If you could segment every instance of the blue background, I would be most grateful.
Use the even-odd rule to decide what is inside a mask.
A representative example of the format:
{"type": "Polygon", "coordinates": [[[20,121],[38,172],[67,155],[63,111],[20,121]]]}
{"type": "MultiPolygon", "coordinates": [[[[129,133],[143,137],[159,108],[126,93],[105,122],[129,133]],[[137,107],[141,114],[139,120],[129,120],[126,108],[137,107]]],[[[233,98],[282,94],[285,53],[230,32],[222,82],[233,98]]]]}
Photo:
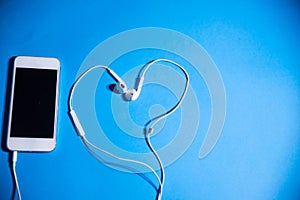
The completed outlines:
{"type": "MultiPolygon", "coordinates": [[[[214,1],[132,1],[128,2],[112,1],[0,1],[0,121],[4,118],[5,101],[8,67],[8,61],[12,56],[25,55],[56,57],[61,61],[61,76],[57,146],[52,153],[19,153],[17,169],[23,199],[155,199],[155,191],[148,183],[136,175],[117,171],[99,163],[87,153],[76,134],[67,114],[67,101],[69,90],[75,78],[80,65],[91,50],[102,41],[122,31],[142,27],[163,27],[178,31],[191,37],[204,47],[217,65],[223,78],[227,97],[227,115],[222,135],[217,145],[208,157],[199,161],[198,154],[204,135],[199,133],[188,151],[178,160],[166,168],[166,181],[163,199],[249,199],[253,200],[268,199],[300,199],[300,173],[300,63],[299,59],[300,45],[300,5],[296,0],[278,1],[214,1]]],[[[8,162],[9,154],[1,148],[0,155],[0,199],[10,199],[13,186],[8,162]]],[[[208,123],[210,117],[203,115],[203,120],[208,123]]]]}

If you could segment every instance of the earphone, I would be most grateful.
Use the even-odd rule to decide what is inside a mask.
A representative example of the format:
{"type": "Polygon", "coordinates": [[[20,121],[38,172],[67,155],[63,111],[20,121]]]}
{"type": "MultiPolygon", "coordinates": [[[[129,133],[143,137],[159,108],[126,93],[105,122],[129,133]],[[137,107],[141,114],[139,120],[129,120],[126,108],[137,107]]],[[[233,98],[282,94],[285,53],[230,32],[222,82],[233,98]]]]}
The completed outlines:
{"type": "Polygon", "coordinates": [[[69,100],[69,114],[72,121],[75,127],[77,133],[80,137],[84,145],[87,149],[95,158],[101,162],[104,161],[93,151],[95,150],[99,151],[113,158],[127,162],[130,162],[142,165],[150,170],[154,174],[157,179],[159,183],[159,188],[157,189],[157,193],[156,200],[161,200],[164,183],[164,167],[162,162],[158,154],[153,147],[150,140],[150,136],[154,130],[154,126],[161,120],[167,117],[177,110],[181,104],[185,97],[188,90],[189,82],[189,76],[186,70],[182,66],[175,62],[171,60],[165,59],[157,59],[149,62],[142,67],[135,81],[135,87],[129,90],[126,84],[113,70],[106,66],[101,65],[97,65],[92,67],[88,69],[79,76],[73,84],[70,91],[69,100]],[[166,112],[160,115],[149,120],[145,127],[144,131],[146,142],[149,148],[154,155],[157,160],[160,167],[160,178],[156,171],[150,166],[147,163],[135,160],[120,157],[109,152],[95,145],[91,142],[85,137],[85,132],[75,111],[73,108],[72,103],[73,95],[76,88],[80,81],[91,71],[98,68],[103,69],[113,78],[116,82],[114,89],[115,93],[121,94],[123,100],[128,102],[137,100],[141,93],[144,81],[144,77],[148,69],[154,64],[160,62],[164,62],[169,63],[177,67],[182,71],[184,75],[186,80],[184,90],[181,96],[176,104],[170,109],[166,112]]]}
{"type": "Polygon", "coordinates": [[[142,89],[142,87],[144,79],[142,76],[142,78],[140,77],[136,78],[135,87],[134,89],[128,89],[127,86],[123,80],[112,70],[108,68],[106,70],[117,83],[115,88],[114,88],[117,92],[122,94],[123,99],[126,101],[135,101],[139,96],[142,89]]]}

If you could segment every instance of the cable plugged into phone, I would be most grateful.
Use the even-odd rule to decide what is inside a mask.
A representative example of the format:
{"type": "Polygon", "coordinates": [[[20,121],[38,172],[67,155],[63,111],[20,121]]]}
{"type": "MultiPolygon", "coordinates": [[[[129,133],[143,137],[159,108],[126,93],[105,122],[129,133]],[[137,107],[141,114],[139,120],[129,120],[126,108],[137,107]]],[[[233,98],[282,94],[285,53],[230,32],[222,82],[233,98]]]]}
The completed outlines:
{"type": "Polygon", "coordinates": [[[13,151],[12,160],[12,168],[14,180],[18,195],[19,200],[21,200],[22,199],[20,190],[16,171],[16,166],[18,153],[17,151],[13,151]]]}

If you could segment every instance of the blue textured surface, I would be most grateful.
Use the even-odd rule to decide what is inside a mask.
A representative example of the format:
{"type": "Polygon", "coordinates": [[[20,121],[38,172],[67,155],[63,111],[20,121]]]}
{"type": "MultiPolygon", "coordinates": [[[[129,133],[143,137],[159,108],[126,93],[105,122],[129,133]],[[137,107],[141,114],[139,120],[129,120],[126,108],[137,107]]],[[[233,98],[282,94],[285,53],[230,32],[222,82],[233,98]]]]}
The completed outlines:
{"type": "MultiPolygon", "coordinates": [[[[300,63],[299,59],[300,45],[300,4],[296,1],[252,1],[193,1],[174,1],[170,2],[154,1],[143,2],[91,1],[1,1],[0,6],[0,100],[0,121],[3,122],[8,66],[8,61],[12,56],[25,55],[56,57],[62,62],[57,147],[52,153],[20,153],[17,168],[23,199],[154,199],[155,191],[151,186],[137,175],[116,171],[97,162],[87,153],[76,134],[67,114],[67,103],[68,93],[81,64],[90,51],[102,41],[113,35],[129,29],[143,27],[163,27],[178,31],[189,36],[198,42],[205,48],[217,65],[223,78],[227,97],[227,115],[222,135],[216,147],[205,159],[199,160],[198,155],[210,115],[201,115],[203,126],[190,148],[182,157],[166,169],[166,181],[163,199],[248,199],[254,200],[277,199],[300,199],[300,179],[300,63]]],[[[8,163],[8,153],[0,149],[0,199],[10,199],[13,185],[8,163]]],[[[210,105],[199,105],[203,107],[210,105]]]]}

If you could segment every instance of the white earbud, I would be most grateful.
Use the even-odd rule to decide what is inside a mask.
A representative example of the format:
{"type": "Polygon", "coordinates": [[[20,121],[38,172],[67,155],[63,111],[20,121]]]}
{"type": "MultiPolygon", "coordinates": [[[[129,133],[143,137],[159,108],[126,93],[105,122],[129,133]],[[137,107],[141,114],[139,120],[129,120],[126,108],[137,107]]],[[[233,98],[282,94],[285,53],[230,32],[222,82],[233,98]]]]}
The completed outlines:
{"type": "Polygon", "coordinates": [[[127,92],[127,86],[123,80],[112,70],[108,68],[106,68],[107,71],[111,76],[117,83],[114,89],[114,91],[115,89],[117,93],[119,93],[123,94],[127,92]]]}
{"type": "Polygon", "coordinates": [[[127,90],[124,94],[123,92],[122,96],[125,101],[129,101],[136,100],[136,98],[134,98],[136,95],[137,91],[134,89],[131,89],[127,90]]]}
{"type": "Polygon", "coordinates": [[[116,92],[122,94],[123,99],[126,101],[132,101],[136,100],[139,96],[141,91],[144,79],[143,77],[138,77],[136,80],[134,89],[128,89],[127,86],[123,80],[112,70],[108,68],[107,67],[107,71],[117,83],[114,89],[116,92]]]}
{"type": "Polygon", "coordinates": [[[117,84],[115,84],[115,87],[113,89],[115,92],[119,94],[123,94],[127,92],[128,90],[126,84],[123,82],[117,82],[117,84]]]}
{"type": "Polygon", "coordinates": [[[135,85],[135,89],[131,89],[127,90],[124,94],[123,92],[123,99],[127,101],[135,101],[139,96],[141,92],[144,79],[143,77],[138,77],[136,80],[135,85]]]}

